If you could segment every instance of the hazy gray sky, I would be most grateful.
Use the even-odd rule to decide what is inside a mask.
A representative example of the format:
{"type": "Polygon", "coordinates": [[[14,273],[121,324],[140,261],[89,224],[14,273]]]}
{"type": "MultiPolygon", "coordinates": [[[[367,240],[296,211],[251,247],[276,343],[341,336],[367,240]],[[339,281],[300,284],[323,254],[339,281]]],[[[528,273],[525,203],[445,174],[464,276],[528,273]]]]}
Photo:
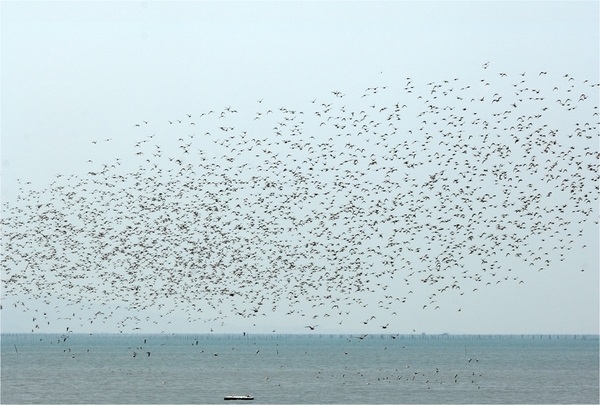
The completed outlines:
{"type": "MultiPolygon", "coordinates": [[[[136,143],[154,135],[162,150],[178,150],[179,138],[191,134],[190,121],[194,121],[194,135],[200,136],[222,124],[216,118],[204,127],[199,115],[204,112],[240,111],[221,122],[252,135],[257,112],[273,111],[275,123],[285,120],[281,107],[304,112],[307,129],[320,124],[314,112],[319,104],[331,102],[335,109],[359,112],[371,103],[360,95],[379,85],[388,91],[377,95],[377,105],[407,104],[409,119],[418,120],[416,103],[434,96],[430,83],[438,83],[451,92],[472,85],[467,94],[492,100],[499,91],[506,100],[521,79],[541,87],[550,107],[555,108],[557,95],[572,76],[578,87],[570,98],[576,101],[585,90],[588,103],[598,106],[598,87],[589,87],[599,81],[599,6],[597,1],[566,2],[527,1],[353,2],[159,2],[155,1],[65,2],[2,1],[1,6],[1,69],[2,198],[4,218],[6,204],[18,205],[20,181],[30,190],[48,193],[50,185],[72,175],[83,178],[120,158],[120,174],[136,170],[141,162],[134,157],[136,143]],[[186,120],[186,132],[174,128],[177,119],[186,120]],[[491,83],[489,89],[474,90],[485,79],[491,83]],[[407,82],[415,86],[413,93],[406,94],[407,82]],[[494,88],[504,73],[508,81],[494,88]]],[[[395,310],[379,311],[377,302],[389,296],[402,297],[401,284],[410,269],[399,271],[388,288],[366,298],[371,304],[350,307],[351,315],[329,319],[306,303],[304,316],[285,316],[285,300],[268,316],[189,323],[181,308],[168,315],[171,323],[144,324],[145,330],[187,332],[220,331],[303,332],[306,325],[318,324],[321,332],[381,332],[388,323],[390,332],[467,333],[599,333],[598,218],[596,187],[595,209],[561,262],[554,251],[551,264],[543,271],[534,271],[514,257],[506,258],[498,277],[517,276],[523,281],[485,286],[465,284],[464,295],[440,298],[438,310],[425,309],[429,288],[422,299],[395,304],[395,310]],[[377,320],[362,322],[374,314],[377,320]]],[[[63,318],[80,309],[62,304],[47,307],[55,314],[43,330],[62,331],[68,326],[77,331],[114,331],[122,313],[116,311],[112,322],[82,325],[96,308],[85,308],[82,322],[63,318]]],[[[2,331],[31,331],[31,317],[43,318],[44,306],[33,303],[27,313],[13,302],[31,299],[24,292],[19,298],[3,297],[2,331]]],[[[226,161],[235,140],[215,144],[214,133],[202,146],[207,157],[226,161]]],[[[567,140],[574,126],[561,127],[562,116],[548,114],[541,120],[559,131],[558,141],[567,140]]],[[[579,117],[595,125],[596,152],[598,116],[587,110],[579,117]]],[[[556,240],[538,241],[533,247],[552,252],[556,240]]],[[[153,306],[138,316],[160,317],[166,311],[153,306]]],[[[492,121],[493,106],[477,110],[481,119],[492,121]]],[[[329,134],[316,131],[313,146],[328,140],[329,134]]],[[[262,129],[266,142],[277,139],[271,127],[262,129]]],[[[540,112],[522,105],[520,114],[534,115],[540,112]]],[[[479,258],[465,261],[467,267],[483,265],[479,258]]],[[[33,271],[18,263],[11,273],[33,271]]],[[[418,296],[421,282],[411,281],[411,288],[418,296]]],[[[499,138],[500,143],[512,144],[513,138],[499,138]]],[[[532,155],[518,157],[527,165],[532,155]]],[[[36,245],[24,247],[35,255],[36,245]]],[[[322,225],[335,229],[334,221],[322,225]]],[[[3,246],[14,242],[3,238],[3,246]]]]}

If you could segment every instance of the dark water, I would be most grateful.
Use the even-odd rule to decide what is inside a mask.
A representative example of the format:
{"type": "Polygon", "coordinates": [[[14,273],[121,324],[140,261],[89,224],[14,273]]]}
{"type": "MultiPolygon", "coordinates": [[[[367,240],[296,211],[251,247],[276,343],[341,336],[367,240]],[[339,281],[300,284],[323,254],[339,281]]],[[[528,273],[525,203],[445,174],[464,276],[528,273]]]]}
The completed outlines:
{"type": "Polygon", "coordinates": [[[253,403],[599,403],[599,336],[453,336],[369,335],[362,338],[358,335],[109,335],[2,335],[1,403],[222,403],[225,395],[253,394],[253,403]]]}

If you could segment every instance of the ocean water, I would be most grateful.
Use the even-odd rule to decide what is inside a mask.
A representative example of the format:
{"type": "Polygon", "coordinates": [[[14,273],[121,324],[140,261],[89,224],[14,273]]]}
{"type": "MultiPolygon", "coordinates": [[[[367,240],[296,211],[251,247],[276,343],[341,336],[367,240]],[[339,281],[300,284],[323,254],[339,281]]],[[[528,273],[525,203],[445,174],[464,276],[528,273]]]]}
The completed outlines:
{"type": "Polygon", "coordinates": [[[559,336],[537,335],[514,336],[402,335],[247,335],[81,334],[3,334],[1,344],[1,403],[80,403],[139,404],[223,403],[225,395],[251,394],[255,397],[253,403],[599,403],[599,336],[559,336]]]}

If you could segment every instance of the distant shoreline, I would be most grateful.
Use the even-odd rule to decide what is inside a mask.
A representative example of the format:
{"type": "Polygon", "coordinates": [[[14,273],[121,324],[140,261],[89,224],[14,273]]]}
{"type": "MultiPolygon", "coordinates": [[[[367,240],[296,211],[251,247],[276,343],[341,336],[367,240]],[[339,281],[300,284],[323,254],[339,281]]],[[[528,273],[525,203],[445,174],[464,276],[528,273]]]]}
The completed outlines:
{"type": "Polygon", "coordinates": [[[544,334],[537,333],[515,334],[456,334],[444,333],[438,334],[416,333],[409,334],[393,333],[364,333],[360,332],[356,333],[244,333],[198,333],[182,332],[160,333],[152,332],[146,333],[137,331],[129,333],[107,332],[85,333],[45,332],[41,333],[21,332],[4,332],[0,333],[0,338],[15,336],[37,336],[41,337],[48,336],[71,336],[75,337],[86,336],[104,337],[133,336],[156,337],[170,337],[183,339],[230,338],[238,339],[241,338],[279,338],[302,337],[327,338],[350,337],[365,339],[382,339],[386,338],[395,339],[421,339],[425,338],[430,339],[513,339],[520,338],[543,339],[590,339],[600,340],[600,334],[544,334]]]}

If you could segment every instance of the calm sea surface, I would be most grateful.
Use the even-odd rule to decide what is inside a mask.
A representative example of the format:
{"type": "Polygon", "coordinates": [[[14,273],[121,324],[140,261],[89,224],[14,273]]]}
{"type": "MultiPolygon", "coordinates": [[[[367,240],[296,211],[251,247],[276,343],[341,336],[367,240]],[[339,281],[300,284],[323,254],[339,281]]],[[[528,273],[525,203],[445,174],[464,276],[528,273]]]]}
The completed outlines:
{"type": "Polygon", "coordinates": [[[599,336],[540,336],[366,335],[165,335],[80,335],[76,334],[12,335],[3,334],[1,344],[1,403],[171,403],[223,403],[225,395],[253,394],[256,403],[599,403],[599,336]]]}

